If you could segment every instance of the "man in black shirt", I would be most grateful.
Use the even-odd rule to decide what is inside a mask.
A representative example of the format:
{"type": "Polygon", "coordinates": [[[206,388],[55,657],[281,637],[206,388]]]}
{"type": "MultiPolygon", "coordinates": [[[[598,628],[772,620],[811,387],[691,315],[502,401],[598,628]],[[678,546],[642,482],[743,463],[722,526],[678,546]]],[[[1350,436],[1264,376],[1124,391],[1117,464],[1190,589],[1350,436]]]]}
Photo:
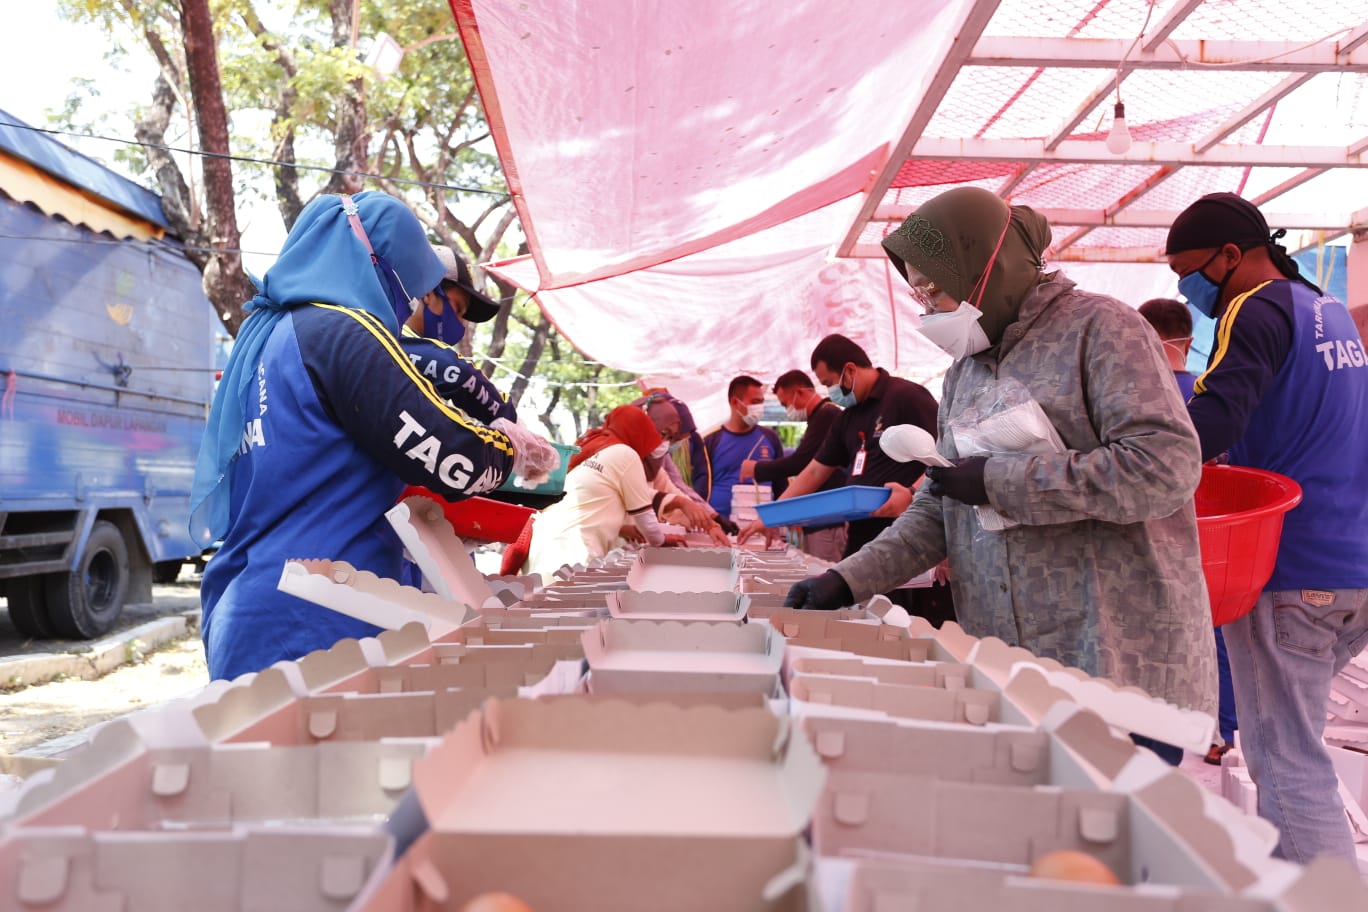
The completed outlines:
{"type": "MultiPolygon", "coordinates": [[[[892,491],[889,500],[868,518],[849,522],[844,557],[855,553],[887,528],[908,507],[926,466],[919,462],[899,462],[884,453],[879,442],[886,427],[911,423],[936,436],[938,404],[923,386],[888,374],[886,370],[874,367],[864,349],[846,337],[835,333],[822,339],[811,354],[811,366],[819,382],[827,386],[829,398],[844,409],[812,461],[790,483],[782,499],[815,492],[831,475],[843,468],[849,472],[848,484],[887,487],[892,491]]],[[[895,590],[888,596],[911,612],[936,623],[955,618],[947,585],[923,590],[895,590]]]]}
{"type": "MultiPolygon", "coordinates": [[[[788,456],[767,461],[747,460],[741,464],[740,481],[758,480],[763,483],[783,481],[799,474],[812,460],[841,414],[841,408],[817,393],[811,380],[803,371],[795,369],[783,374],[775,383],[773,391],[791,421],[805,421],[807,426],[795,450],[788,456]]],[[[803,551],[833,563],[839,561],[845,554],[846,524],[842,523],[803,527],[804,538],[803,551]]],[[[843,486],[846,482],[845,471],[837,470],[818,489],[827,490],[843,486]]]]}

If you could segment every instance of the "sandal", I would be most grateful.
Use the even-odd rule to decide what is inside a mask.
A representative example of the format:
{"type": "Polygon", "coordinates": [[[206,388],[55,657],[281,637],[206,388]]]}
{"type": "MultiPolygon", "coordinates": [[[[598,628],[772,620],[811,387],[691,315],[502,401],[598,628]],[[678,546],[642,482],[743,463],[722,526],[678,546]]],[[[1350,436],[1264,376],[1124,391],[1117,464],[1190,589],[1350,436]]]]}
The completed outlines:
{"type": "Polygon", "coordinates": [[[1219,766],[1222,761],[1222,757],[1232,749],[1234,745],[1230,743],[1213,743],[1204,757],[1204,761],[1208,764],[1219,766]]]}

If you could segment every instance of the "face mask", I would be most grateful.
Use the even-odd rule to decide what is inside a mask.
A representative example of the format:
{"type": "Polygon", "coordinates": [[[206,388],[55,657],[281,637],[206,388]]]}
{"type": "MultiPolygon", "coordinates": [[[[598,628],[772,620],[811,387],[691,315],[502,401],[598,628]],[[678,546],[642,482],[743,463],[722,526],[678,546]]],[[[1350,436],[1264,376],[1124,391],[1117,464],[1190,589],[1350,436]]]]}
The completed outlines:
{"type": "Polygon", "coordinates": [[[788,421],[793,422],[798,422],[806,420],[806,410],[796,408],[792,405],[785,407],[785,416],[788,421]]]}
{"type": "Polygon", "coordinates": [[[662,442],[650,453],[649,458],[654,459],[661,459],[669,453],[670,449],[670,445],[668,441],[662,440],[662,442]]]}
{"type": "Polygon", "coordinates": [[[465,324],[456,314],[455,309],[446,295],[444,290],[440,286],[433,291],[442,299],[443,305],[440,313],[435,316],[429,312],[425,314],[425,328],[430,329],[426,334],[430,337],[438,339],[450,346],[454,346],[462,340],[465,334],[465,324]]]}
{"type": "Polygon", "coordinates": [[[764,407],[764,403],[758,403],[747,406],[746,411],[741,416],[742,421],[749,427],[752,428],[758,424],[763,415],[764,407]]]}
{"type": "Polygon", "coordinates": [[[847,390],[844,385],[844,369],[838,381],[838,385],[827,390],[828,398],[837,405],[843,408],[851,408],[857,404],[857,400],[854,394],[853,389],[847,390]]]}
{"type": "Polygon", "coordinates": [[[980,310],[967,302],[962,302],[955,311],[930,314],[922,317],[918,329],[921,334],[956,360],[981,352],[989,348],[991,344],[978,322],[982,314],[980,310]]]}
{"type": "Polygon", "coordinates": [[[1181,277],[1178,283],[1178,291],[1192,307],[1208,318],[1214,317],[1222,289],[1234,270],[1229,270],[1219,284],[1205,275],[1204,269],[1222,252],[1218,250],[1199,268],[1181,277]]]}

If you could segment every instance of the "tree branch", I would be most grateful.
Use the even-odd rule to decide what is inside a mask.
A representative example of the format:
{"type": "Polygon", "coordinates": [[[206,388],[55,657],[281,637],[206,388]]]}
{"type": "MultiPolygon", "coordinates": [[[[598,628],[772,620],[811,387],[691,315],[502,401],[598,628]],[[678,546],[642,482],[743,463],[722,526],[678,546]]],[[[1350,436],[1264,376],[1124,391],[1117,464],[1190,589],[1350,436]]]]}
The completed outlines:
{"type": "MultiPolygon", "coordinates": [[[[138,141],[144,143],[149,164],[155,173],[163,211],[175,234],[198,247],[209,247],[209,237],[200,234],[200,227],[193,219],[194,205],[189,187],[173,156],[163,147],[177,97],[164,72],[158,74],[154,86],[152,104],[144,110],[135,124],[134,133],[138,141]]],[[[187,255],[202,271],[208,261],[208,252],[187,250],[187,255]]]]}
{"type": "Polygon", "coordinates": [[[554,433],[553,414],[560,400],[562,391],[560,387],[556,387],[552,389],[550,398],[546,407],[539,417],[545,427],[554,433]]]}
{"type": "Polygon", "coordinates": [[[520,367],[519,376],[515,378],[509,393],[509,399],[516,408],[526,390],[544,349],[551,331],[551,323],[539,312],[541,318],[533,335],[520,367]]]}
{"type": "Polygon", "coordinates": [[[181,20],[196,123],[201,147],[210,154],[203,161],[207,222],[212,246],[216,248],[203,271],[203,283],[206,294],[223,318],[226,326],[234,335],[244,316],[242,305],[251,296],[253,289],[242,267],[240,234],[236,220],[235,197],[231,165],[227,115],[219,72],[213,23],[208,0],[181,0],[181,20]]]}
{"type": "MultiPolygon", "coordinates": [[[[326,193],[347,194],[359,192],[364,185],[362,179],[346,172],[366,171],[368,139],[363,81],[359,78],[351,82],[348,93],[336,100],[334,140],[334,170],[322,191],[326,193]]],[[[350,47],[352,43],[353,0],[330,0],[329,9],[332,26],[333,47],[350,47]]]]}
{"type": "Polygon", "coordinates": [[[273,179],[277,197],[277,207],[287,231],[291,229],[303,207],[299,186],[298,171],[292,165],[297,161],[293,117],[298,92],[293,84],[298,72],[292,53],[265,28],[252,5],[246,4],[240,11],[245,26],[259,41],[264,50],[273,52],[286,77],[281,83],[272,114],[272,133],[278,136],[272,157],[276,160],[287,164],[273,167],[273,179]]]}

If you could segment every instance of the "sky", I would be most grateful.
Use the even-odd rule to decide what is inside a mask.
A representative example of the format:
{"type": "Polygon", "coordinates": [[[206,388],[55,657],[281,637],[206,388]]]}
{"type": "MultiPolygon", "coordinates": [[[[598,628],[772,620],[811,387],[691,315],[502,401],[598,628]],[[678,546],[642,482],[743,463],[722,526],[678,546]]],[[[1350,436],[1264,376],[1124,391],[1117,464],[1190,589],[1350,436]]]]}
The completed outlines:
{"type": "MultiPolygon", "coordinates": [[[[132,123],[125,117],[135,104],[149,97],[157,69],[150,56],[138,57],[135,52],[116,65],[104,59],[111,39],[97,27],[66,22],[57,15],[51,0],[8,4],[5,12],[7,29],[22,40],[12,41],[0,61],[0,108],[34,126],[49,126],[48,113],[61,109],[67,96],[77,89],[76,79],[97,79],[100,96],[85,103],[88,113],[108,112],[113,119],[101,130],[106,134],[132,138],[132,123]]],[[[249,270],[260,276],[273,261],[286,233],[272,206],[240,206],[238,217],[243,234],[244,262],[249,270]]],[[[113,158],[115,143],[59,135],[58,140],[132,178],[113,158]]],[[[124,46],[135,48],[139,46],[130,39],[124,46]]]]}

